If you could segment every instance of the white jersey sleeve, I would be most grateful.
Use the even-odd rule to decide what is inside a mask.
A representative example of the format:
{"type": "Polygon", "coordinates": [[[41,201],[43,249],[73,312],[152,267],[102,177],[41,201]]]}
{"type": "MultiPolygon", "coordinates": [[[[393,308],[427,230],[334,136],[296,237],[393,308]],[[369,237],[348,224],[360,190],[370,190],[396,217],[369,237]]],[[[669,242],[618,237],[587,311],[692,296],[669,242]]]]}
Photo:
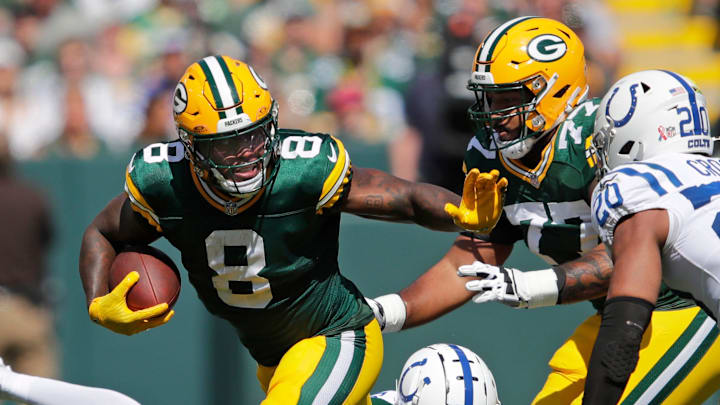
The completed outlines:
{"type": "Polygon", "coordinates": [[[646,161],[619,166],[605,176],[593,192],[592,205],[592,220],[606,246],[612,247],[615,227],[623,217],[648,209],[663,209],[668,212],[669,224],[668,234],[662,250],[662,262],[663,280],[671,289],[688,293],[713,314],[716,320],[720,314],[720,256],[716,254],[720,249],[720,169],[720,159],[689,154],[668,154],[646,161]]]}
{"type": "Polygon", "coordinates": [[[626,216],[649,209],[664,209],[668,211],[670,218],[671,233],[696,210],[713,200],[716,195],[720,194],[720,160],[697,155],[683,154],[668,154],[645,161],[620,166],[605,175],[593,192],[591,210],[593,223],[598,230],[601,238],[608,246],[612,246],[614,229],[619,221],[626,216]]]}

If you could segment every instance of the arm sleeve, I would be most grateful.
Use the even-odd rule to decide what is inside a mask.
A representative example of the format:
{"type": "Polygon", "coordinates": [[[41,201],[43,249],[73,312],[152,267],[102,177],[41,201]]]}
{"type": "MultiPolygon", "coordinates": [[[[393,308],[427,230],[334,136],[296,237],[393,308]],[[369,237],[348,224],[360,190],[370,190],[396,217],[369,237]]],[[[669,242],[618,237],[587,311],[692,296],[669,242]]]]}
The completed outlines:
{"type": "Polygon", "coordinates": [[[650,321],[653,305],[649,302],[640,298],[624,297],[614,297],[606,301],[599,333],[593,349],[589,364],[583,401],[583,405],[616,404],[621,397],[630,375],[637,365],[638,355],[644,332],[650,321]]]}

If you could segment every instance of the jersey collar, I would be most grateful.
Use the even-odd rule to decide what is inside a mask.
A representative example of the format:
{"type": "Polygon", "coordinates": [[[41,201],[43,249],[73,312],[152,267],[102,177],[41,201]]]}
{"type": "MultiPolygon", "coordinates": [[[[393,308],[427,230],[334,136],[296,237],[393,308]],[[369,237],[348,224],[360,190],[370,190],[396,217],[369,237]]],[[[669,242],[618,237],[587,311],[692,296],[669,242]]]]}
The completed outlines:
{"type": "Polygon", "coordinates": [[[509,159],[505,158],[501,152],[498,152],[499,160],[508,172],[531,184],[533,187],[538,188],[544,179],[553,160],[554,154],[557,132],[556,130],[551,139],[544,148],[541,154],[541,160],[535,168],[528,168],[518,160],[509,159]]]}
{"type": "Polygon", "coordinates": [[[238,214],[250,208],[263,194],[264,188],[253,196],[246,198],[233,197],[220,191],[213,187],[201,178],[197,173],[196,168],[192,161],[189,160],[191,175],[196,188],[205,200],[212,206],[228,215],[233,216],[238,214]]]}

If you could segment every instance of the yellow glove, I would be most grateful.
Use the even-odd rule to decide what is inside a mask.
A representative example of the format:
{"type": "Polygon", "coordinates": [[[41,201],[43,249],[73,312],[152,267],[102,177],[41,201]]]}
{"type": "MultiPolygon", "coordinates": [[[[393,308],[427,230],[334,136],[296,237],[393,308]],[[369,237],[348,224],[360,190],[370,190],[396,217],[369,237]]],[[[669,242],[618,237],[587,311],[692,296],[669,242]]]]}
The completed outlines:
{"type": "Polygon", "coordinates": [[[128,274],[110,293],[93,299],[89,308],[90,319],[117,333],[128,335],[132,335],[154,327],[162,325],[168,322],[174,314],[174,310],[167,312],[169,304],[163,303],[141,310],[133,311],[128,308],[126,301],[126,297],[130,288],[138,282],[139,272],[133,271],[128,274]]]}
{"type": "Polygon", "coordinates": [[[505,193],[508,182],[504,177],[498,180],[499,170],[493,170],[489,173],[480,173],[478,169],[473,169],[467,174],[464,184],[460,208],[448,202],[443,209],[452,217],[455,224],[467,230],[482,233],[489,233],[496,225],[501,215],[505,193]]]}

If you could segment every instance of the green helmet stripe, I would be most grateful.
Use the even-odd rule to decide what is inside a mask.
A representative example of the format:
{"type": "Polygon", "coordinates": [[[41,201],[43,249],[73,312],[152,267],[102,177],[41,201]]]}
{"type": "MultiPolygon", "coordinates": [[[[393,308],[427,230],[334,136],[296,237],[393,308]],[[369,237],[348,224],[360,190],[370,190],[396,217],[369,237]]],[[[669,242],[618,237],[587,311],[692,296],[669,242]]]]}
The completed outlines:
{"type": "MultiPolygon", "coordinates": [[[[216,104],[216,107],[220,110],[223,108],[222,98],[221,97],[214,77],[210,68],[205,60],[209,58],[205,58],[201,60],[200,59],[199,64],[205,75],[211,90],[214,99],[216,104]]],[[[219,111],[219,118],[222,119],[226,118],[225,111],[219,111]]]]}
{"type": "MultiPolygon", "coordinates": [[[[477,62],[483,62],[485,63],[490,62],[495,49],[500,40],[507,31],[516,25],[531,18],[538,18],[533,16],[528,16],[524,17],[519,17],[502,24],[489,34],[485,41],[482,49],[478,56],[477,62]]],[[[490,64],[485,64],[485,72],[489,72],[490,68],[490,64]]]]}
{"type": "MultiPolygon", "coordinates": [[[[233,102],[233,105],[240,103],[240,99],[235,85],[228,67],[224,59],[220,56],[215,56],[225,77],[227,83],[230,90],[233,102]]],[[[242,113],[242,108],[237,112],[242,113]]]]}
{"type": "Polygon", "coordinates": [[[223,103],[214,77],[210,68],[207,63],[205,59],[198,61],[205,75],[210,87],[215,102],[218,109],[223,109],[223,103]]]}

